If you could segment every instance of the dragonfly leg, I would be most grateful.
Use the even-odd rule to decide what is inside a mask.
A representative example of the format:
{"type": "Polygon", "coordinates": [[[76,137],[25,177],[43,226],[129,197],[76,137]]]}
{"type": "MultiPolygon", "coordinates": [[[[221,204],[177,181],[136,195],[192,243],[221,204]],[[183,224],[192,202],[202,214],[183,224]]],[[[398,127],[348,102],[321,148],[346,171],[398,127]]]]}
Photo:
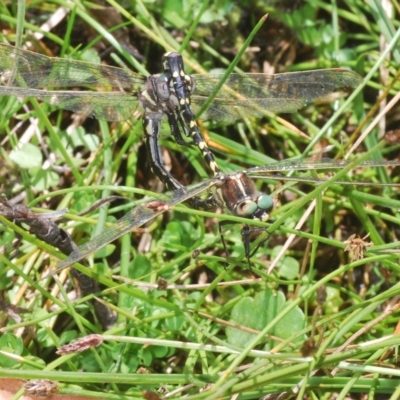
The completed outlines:
{"type": "MultiPolygon", "coordinates": [[[[225,254],[225,255],[227,259],[230,255],[229,251],[227,247],[227,243],[224,236],[223,231],[223,226],[231,223],[229,222],[231,221],[220,221],[218,225],[218,228],[221,240],[225,254]]],[[[224,264],[224,265],[225,270],[228,266],[228,264],[226,261],[224,264]]]]}
{"type": "Polygon", "coordinates": [[[170,74],[172,80],[174,93],[178,100],[179,115],[183,125],[186,126],[185,134],[191,137],[193,143],[200,149],[207,164],[215,176],[220,172],[220,170],[211,151],[207,145],[196,123],[195,116],[191,110],[190,105],[190,96],[194,89],[194,83],[192,82],[192,78],[185,73],[184,69],[182,56],[177,53],[166,53],[163,59],[164,71],[166,74],[170,74]]]}
{"type": "Polygon", "coordinates": [[[266,229],[262,228],[251,228],[249,225],[245,224],[242,229],[241,231],[242,239],[244,247],[245,252],[245,256],[248,262],[250,268],[251,268],[250,263],[250,258],[253,257],[260,247],[262,245],[268,240],[269,236],[268,236],[258,244],[252,252],[250,250],[251,239],[255,237],[253,236],[257,236],[266,231],[266,229]]]}
{"type": "Polygon", "coordinates": [[[230,253],[227,247],[227,243],[224,236],[222,229],[223,224],[224,225],[226,225],[221,222],[218,227],[219,229],[220,236],[221,240],[224,250],[225,254],[227,258],[230,256],[230,253]]]}
{"type": "MultiPolygon", "coordinates": [[[[175,114],[171,112],[167,114],[169,126],[170,126],[171,132],[175,140],[179,145],[186,146],[192,146],[192,143],[189,143],[185,141],[179,128],[177,119],[175,114]]],[[[186,126],[182,123],[181,126],[184,131],[186,136],[189,136],[186,132],[186,126]]]]}
{"type": "MultiPolygon", "coordinates": [[[[245,252],[245,257],[248,263],[249,268],[251,271],[251,264],[250,259],[258,249],[261,244],[257,246],[257,248],[250,255],[250,251],[251,237],[252,231],[247,223],[242,229],[241,233],[242,235],[242,239],[245,252]]],[[[222,244],[227,258],[230,255],[225,238],[223,232],[223,226],[227,225],[231,225],[233,223],[230,221],[221,221],[219,224],[219,232],[221,239],[222,244]]],[[[227,266],[225,262],[225,270],[227,266]]]]}
{"type": "Polygon", "coordinates": [[[151,170],[166,186],[168,190],[181,190],[183,187],[165,168],[163,163],[158,140],[159,136],[162,114],[156,113],[143,114],[143,126],[145,137],[145,142],[151,164],[151,170]]]}
{"type": "MultiPolygon", "coordinates": [[[[143,125],[145,137],[145,142],[151,164],[151,170],[166,186],[168,190],[185,190],[185,187],[174,178],[165,168],[163,163],[158,140],[159,136],[162,114],[156,113],[148,113],[143,115],[143,125]]],[[[197,196],[187,200],[188,204],[195,209],[208,210],[215,207],[218,203],[213,194],[206,199],[202,199],[197,196]]]]}

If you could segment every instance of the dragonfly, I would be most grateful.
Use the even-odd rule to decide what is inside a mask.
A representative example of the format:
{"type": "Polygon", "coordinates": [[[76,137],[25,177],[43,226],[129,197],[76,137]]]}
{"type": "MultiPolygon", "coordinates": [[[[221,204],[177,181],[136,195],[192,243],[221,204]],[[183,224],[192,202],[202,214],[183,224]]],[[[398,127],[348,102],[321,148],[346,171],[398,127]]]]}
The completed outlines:
{"type": "MultiPolygon", "coordinates": [[[[284,180],[299,181],[317,184],[325,181],[315,178],[279,175],[278,177],[270,174],[300,170],[305,171],[342,169],[353,165],[355,161],[324,159],[319,160],[309,159],[289,160],[251,168],[242,171],[238,171],[228,174],[220,174],[210,179],[179,190],[169,192],[147,200],[143,203],[139,204],[108,228],[88,242],[80,246],[65,259],[59,262],[57,266],[57,271],[78,262],[125,234],[139,227],[178,204],[186,202],[191,198],[200,196],[215,187],[216,191],[215,196],[221,206],[225,207],[233,215],[242,217],[252,220],[267,222],[273,207],[273,199],[268,195],[257,190],[253,178],[271,178],[277,180],[284,180]]],[[[368,160],[357,164],[357,167],[393,167],[400,166],[400,161],[368,160]]],[[[245,245],[246,259],[250,257],[249,248],[245,245]]],[[[372,183],[350,182],[350,184],[364,185],[372,183]]],[[[244,225],[242,232],[249,232],[248,225],[244,225]]],[[[373,183],[377,186],[386,186],[385,184],[373,183]]],[[[335,183],[349,184],[349,182],[340,182],[335,183]]]]}
{"type": "MultiPolygon", "coordinates": [[[[163,73],[146,77],[129,70],[108,66],[67,59],[49,57],[0,43],[0,95],[6,96],[33,97],[51,105],[101,120],[120,121],[130,118],[139,104],[143,109],[142,120],[145,142],[152,170],[168,189],[181,191],[183,187],[166,169],[163,163],[159,142],[162,118],[166,117],[173,137],[179,145],[193,144],[198,147],[214,176],[218,176],[221,172],[197,125],[195,115],[200,110],[222,78],[223,74],[188,75],[185,71],[182,56],[174,52],[165,53],[162,60],[163,73]],[[65,88],[81,89],[83,90],[64,90],[65,88]]],[[[310,103],[325,98],[337,90],[357,87],[362,81],[361,77],[354,72],[339,68],[300,72],[284,73],[272,75],[258,74],[232,73],[217,94],[211,105],[202,115],[202,119],[206,120],[231,122],[250,116],[260,117],[270,112],[290,113],[296,111],[310,103]]],[[[204,204],[206,209],[214,205],[212,201],[204,204]]]]}

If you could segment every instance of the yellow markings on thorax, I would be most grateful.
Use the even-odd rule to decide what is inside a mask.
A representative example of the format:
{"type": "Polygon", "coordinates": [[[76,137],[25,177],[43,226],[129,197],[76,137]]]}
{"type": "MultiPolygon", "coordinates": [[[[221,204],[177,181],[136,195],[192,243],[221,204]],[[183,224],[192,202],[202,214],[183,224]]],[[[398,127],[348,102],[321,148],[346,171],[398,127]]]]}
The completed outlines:
{"type": "Polygon", "coordinates": [[[158,105],[157,102],[154,101],[147,90],[146,90],[141,93],[141,94],[148,102],[154,106],[157,106],[158,105]]]}

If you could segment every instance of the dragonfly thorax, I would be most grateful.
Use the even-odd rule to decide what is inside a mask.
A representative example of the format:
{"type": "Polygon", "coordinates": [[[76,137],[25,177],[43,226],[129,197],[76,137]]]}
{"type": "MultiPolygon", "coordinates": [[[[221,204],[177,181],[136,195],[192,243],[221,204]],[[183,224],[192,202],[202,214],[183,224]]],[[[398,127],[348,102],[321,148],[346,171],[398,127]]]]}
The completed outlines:
{"type": "Polygon", "coordinates": [[[251,219],[266,221],[269,219],[269,213],[273,207],[273,201],[271,197],[266,194],[258,192],[254,183],[244,172],[239,172],[233,175],[226,175],[222,183],[217,190],[224,204],[232,214],[251,219]]]}
{"type": "MultiPolygon", "coordinates": [[[[144,109],[151,112],[163,112],[167,114],[178,110],[180,105],[178,97],[176,94],[176,89],[169,73],[162,73],[164,74],[159,74],[148,77],[145,87],[142,91],[137,92],[138,101],[141,103],[144,109]]],[[[193,94],[194,86],[194,79],[188,75],[185,75],[184,80],[185,81],[184,88],[180,88],[180,90],[184,90],[186,99],[189,99],[191,94],[193,94]]],[[[184,100],[185,104],[188,100],[184,100]]]]}
{"type": "Polygon", "coordinates": [[[159,74],[157,75],[153,75],[147,78],[146,85],[142,91],[137,92],[137,97],[139,102],[147,113],[162,113],[167,114],[173,112],[178,106],[178,99],[171,92],[170,80],[166,74],[159,74]]]}

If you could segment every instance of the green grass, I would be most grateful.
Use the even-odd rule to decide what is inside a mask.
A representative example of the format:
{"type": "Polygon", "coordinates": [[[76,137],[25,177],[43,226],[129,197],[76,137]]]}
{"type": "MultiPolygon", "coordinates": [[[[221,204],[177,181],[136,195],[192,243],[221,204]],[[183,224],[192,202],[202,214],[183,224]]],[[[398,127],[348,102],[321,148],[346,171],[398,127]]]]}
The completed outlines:
{"type": "MultiPolygon", "coordinates": [[[[248,268],[239,231],[244,219],[225,214],[193,210],[182,204],[144,226],[147,230],[125,235],[89,259],[88,267],[76,265],[77,269],[103,285],[95,294],[76,295],[77,282],[64,270],[56,280],[47,276],[59,260],[60,253],[25,230],[1,218],[0,291],[5,302],[26,309],[26,314],[13,307],[15,314],[0,310],[0,378],[49,379],[59,382],[60,393],[106,399],[142,399],[144,391],[158,392],[159,397],[174,392],[169,398],[206,399],[229,398],[252,399],[283,392],[297,399],[359,398],[360,392],[371,399],[384,394],[391,399],[399,398],[396,325],[398,318],[396,299],[400,289],[398,282],[399,187],[374,187],[375,182],[398,183],[398,168],[366,168],[339,172],[339,179],[371,182],[370,187],[343,186],[331,180],[321,185],[285,184],[284,189],[272,178],[257,179],[258,189],[278,195],[270,223],[250,222],[269,231],[253,242],[252,249],[261,243],[248,268]],[[103,334],[103,344],[79,354],[58,355],[54,352],[62,345],[90,334],[103,334]],[[353,234],[364,236],[375,245],[366,247],[365,258],[351,261],[344,242],[353,234]],[[94,297],[112,309],[118,320],[109,330],[102,329],[92,303],[94,297]],[[226,258],[216,223],[223,220],[238,222],[223,229],[230,255],[226,258]],[[17,256],[9,257],[15,232],[23,237],[17,256]],[[298,225],[314,198],[316,202],[302,225],[298,225]],[[286,250],[284,244],[291,234],[294,240],[286,250]],[[160,278],[166,279],[168,290],[161,287],[160,278]],[[318,299],[317,292],[327,293],[318,299]]],[[[399,4],[393,1],[394,15],[387,18],[378,1],[304,1],[300,7],[289,9],[291,2],[279,9],[278,2],[243,2],[241,7],[230,1],[212,2],[198,21],[193,22],[200,9],[197,2],[124,2],[109,1],[105,18],[121,28],[108,30],[102,16],[90,9],[92,2],[30,2],[25,5],[25,22],[17,18],[16,3],[0,0],[1,42],[16,42],[16,27],[24,24],[22,43],[32,42],[30,49],[47,55],[96,62],[102,61],[144,74],[160,72],[163,51],[181,51],[188,73],[199,73],[216,68],[227,68],[253,33],[253,39],[235,67],[246,72],[278,72],[337,67],[350,68],[366,78],[355,94],[329,103],[309,105],[298,114],[280,116],[311,137],[303,138],[274,116],[229,124],[204,121],[208,141],[223,171],[230,172],[289,158],[311,155],[329,146],[328,157],[343,158],[364,131],[372,130],[352,152],[359,157],[396,160],[400,145],[381,139],[390,130],[395,137],[400,122],[396,105],[374,121],[380,111],[379,96],[387,103],[399,92],[398,69],[399,4]],[[70,12],[50,33],[39,29],[61,5],[70,12]],[[128,45],[143,57],[138,61],[127,52],[128,45]],[[270,14],[257,32],[252,30],[266,13],[270,14]],[[389,47],[379,48],[382,37],[389,47]]],[[[91,239],[132,207],[132,202],[119,201],[83,217],[75,216],[99,199],[114,194],[126,196],[130,201],[163,189],[149,171],[140,120],[133,118],[120,124],[86,119],[73,128],[71,114],[33,100],[0,97],[0,192],[10,200],[46,210],[69,208],[66,221],[59,224],[70,231],[78,246],[91,239]]],[[[177,146],[164,123],[162,145],[171,161],[173,175],[186,185],[207,179],[210,174],[197,148],[177,146]]]]}

